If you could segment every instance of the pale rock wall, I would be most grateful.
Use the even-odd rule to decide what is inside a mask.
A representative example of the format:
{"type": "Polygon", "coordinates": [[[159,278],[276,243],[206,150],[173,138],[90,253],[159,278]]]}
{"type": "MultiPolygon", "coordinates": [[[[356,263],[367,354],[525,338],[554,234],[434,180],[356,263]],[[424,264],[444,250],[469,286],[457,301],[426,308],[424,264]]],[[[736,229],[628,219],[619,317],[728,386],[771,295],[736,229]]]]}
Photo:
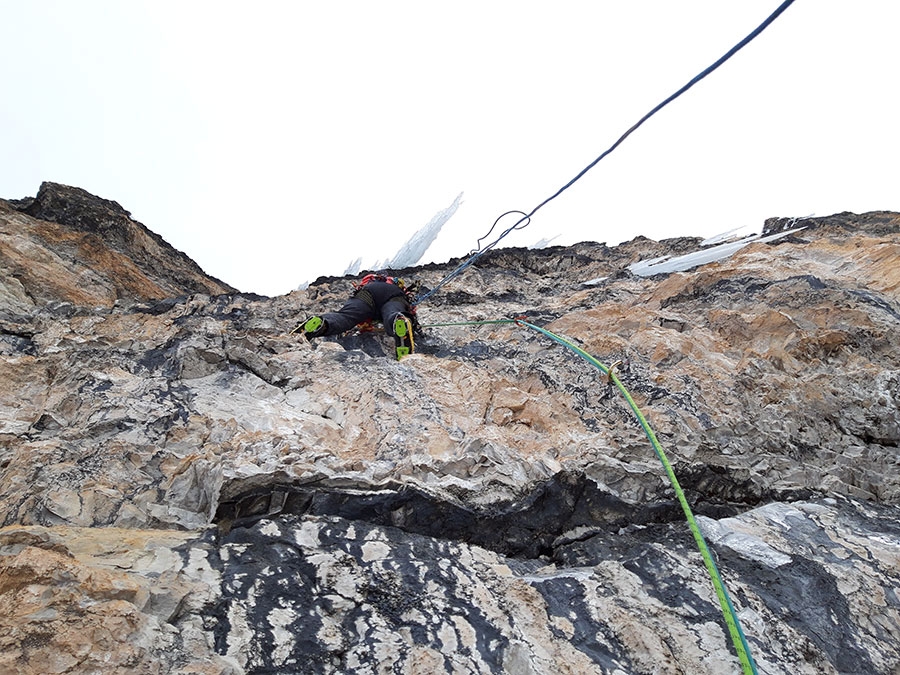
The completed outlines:
{"type": "MultiPolygon", "coordinates": [[[[157,301],[133,297],[116,302],[35,302],[3,268],[0,311],[0,673],[731,673],[740,671],[707,574],[657,458],[627,406],[596,369],[537,334],[514,324],[431,328],[418,340],[419,353],[396,363],[381,332],[307,342],[289,331],[307,313],[332,309],[351,291],[350,279],[328,279],[282,298],[192,294],[157,301]]],[[[900,470],[900,301],[897,282],[900,216],[829,218],[773,245],[750,245],[729,260],[660,278],[635,279],[625,268],[640,257],[687,252],[698,240],[493,251],[418,310],[423,323],[523,316],[575,341],[605,362],[624,361],[618,372],[656,430],[714,552],[761,673],[895,673],[900,666],[900,470]],[[608,280],[587,288],[580,282],[603,276],[608,280]]],[[[24,251],[35,221],[2,214],[24,251]]],[[[407,272],[429,286],[452,267],[432,265],[407,272]]]]}

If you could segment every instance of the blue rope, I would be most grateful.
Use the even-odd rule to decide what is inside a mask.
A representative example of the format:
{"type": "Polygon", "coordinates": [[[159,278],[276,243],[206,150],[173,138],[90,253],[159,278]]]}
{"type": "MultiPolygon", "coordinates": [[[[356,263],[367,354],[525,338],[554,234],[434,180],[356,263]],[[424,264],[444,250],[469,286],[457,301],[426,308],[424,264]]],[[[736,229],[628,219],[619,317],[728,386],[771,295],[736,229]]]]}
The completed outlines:
{"type": "Polygon", "coordinates": [[[755,38],[773,22],[795,0],[785,0],[773,13],[754,30],[716,61],[693,78],[678,90],[656,106],[616,140],[612,145],[552,195],[540,203],[511,226],[505,230],[492,242],[480,249],[480,242],[490,234],[503,217],[512,213],[523,213],[519,211],[510,211],[500,216],[486,235],[478,240],[479,248],[471,256],[426,293],[417,299],[417,304],[425,301],[445,284],[460,274],[480,257],[491,249],[512,231],[526,227],[530,222],[531,217],[541,208],[559,196],[581,178],[598,163],[617,148],[624,140],[660,110],[676,99],[714,71],[755,38]]]}

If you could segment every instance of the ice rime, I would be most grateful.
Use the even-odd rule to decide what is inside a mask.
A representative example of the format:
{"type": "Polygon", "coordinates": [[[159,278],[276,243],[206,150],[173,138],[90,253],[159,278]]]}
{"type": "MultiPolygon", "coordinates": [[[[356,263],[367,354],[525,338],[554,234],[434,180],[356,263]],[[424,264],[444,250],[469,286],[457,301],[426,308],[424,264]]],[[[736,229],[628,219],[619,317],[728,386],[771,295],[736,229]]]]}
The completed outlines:
{"type": "Polygon", "coordinates": [[[561,235],[559,233],[553,237],[548,239],[547,238],[543,238],[537,242],[527,248],[531,250],[537,250],[545,248],[556,239],[561,235]]]}
{"type": "Polygon", "coordinates": [[[423,227],[416,232],[412,236],[397,252],[394,257],[387,260],[376,269],[400,269],[416,265],[436,238],[444,225],[455,213],[462,202],[463,193],[460,193],[455,199],[450,206],[440,211],[423,227]]]}
{"type": "MultiPolygon", "coordinates": [[[[438,235],[445,224],[455,213],[462,202],[463,193],[460,193],[448,207],[440,211],[424,226],[414,233],[392,258],[388,258],[376,262],[371,269],[376,270],[395,270],[416,265],[421,259],[438,235]]],[[[343,275],[356,276],[362,267],[362,258],[359,257],[349,263],[343,275]]],[[[309,287],[310,281],[304,281],[297,286],[296,290],[303,290],[309,287]]]]}
{"type": "Polygon", "coordinates": [[[804,229],[800,227],[765,237],[754,235],[732,242],[724,243],[681,256],[656,258],[637,262],[628,267],[629,271],[639,276],[650,276],[658,274],[682,271],[727,258],[748,244],[757,242],[762,243],[776,240],[804,229]]]}
{"type": "Polygon", "coordinates": [[[351,262],[345,270],[344,275],[357,275],[361,268],[362,262],[362,258],[358,257],[357,259],[351,262]]]}
{"type": "MultiPolygon", "coordinates": [[[[700,245],[703,249],[676,257],[664,256],[639,261],[629,266],[628,270],[636,275],[645,277],[654,275],[688,270],[706,264],[726,259],[748,244],[757,242],[762,243],[776,240],[804,229],[803,226],[763,237],[758,233],[747,236],[739,235],[747,228],[738,228],[704,240],[700,245]]],[[[606,281],[609,277],[603,276],[582,282],[582,286],[597,286],[606,281]]]]}
{"type": "Polygon", "coordinates": [[[732,243],[738,240],[744,239],[759,234],[758,230],[749,231],[753,228],[750,226],[742,226],[708,238],[701,242],[700,246],[704,247],[726,243],[732,243]]]}

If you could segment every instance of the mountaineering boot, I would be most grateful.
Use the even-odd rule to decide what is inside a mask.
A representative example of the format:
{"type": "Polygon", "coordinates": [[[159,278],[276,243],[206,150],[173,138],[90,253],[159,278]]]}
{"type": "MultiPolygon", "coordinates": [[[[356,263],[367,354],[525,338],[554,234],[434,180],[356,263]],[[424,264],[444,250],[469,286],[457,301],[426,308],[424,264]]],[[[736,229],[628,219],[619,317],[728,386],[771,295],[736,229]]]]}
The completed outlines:
{"type": "Polygon", "coordinates": [[[395,337],[395,341],[397,360],[414,352],[414,342],[411,320],[403,314],[398,314],[393,321],[393,330],[395,337]]]}
{"type": "Polygon", "coordinates": [[[324,319],[318,316],[312,316],[305,321],[302,325],[302,331],[307,340],[323,335],[327,329],[327,324],[324,319]]]}

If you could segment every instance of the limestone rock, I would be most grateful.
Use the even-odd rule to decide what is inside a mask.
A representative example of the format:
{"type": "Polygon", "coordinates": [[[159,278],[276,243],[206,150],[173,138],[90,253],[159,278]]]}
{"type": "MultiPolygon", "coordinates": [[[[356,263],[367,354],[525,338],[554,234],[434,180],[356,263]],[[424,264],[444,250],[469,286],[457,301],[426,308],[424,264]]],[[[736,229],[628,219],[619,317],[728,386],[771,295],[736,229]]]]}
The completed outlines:
{"type": "MultiPolygon", "coordinates": [[[[299,318],[340,304],[352,288],[349,278],[320,279],[306,290],[271,299],[235,293],[179,259],[116,204],[50,185],[35,202],[0,203],[4,263],[0,279],[0,671],[25,673],[435,673],[733,673],[740,669],[705,568],[657,457],[625,402],[597,370],[541,335],[514,324],[428,327],[416,354],[396,362],[382,333],[354,334],[310,342],[289,333],[299,318]],[[167,261],[165,271],[150,275],[155,255],[167,261]]],[[[418,310],[423,324],[526,316],[617,367],[666,450],[722,572],[760,673],[895,673],[900,666],[900,474],[897,451],[900,446],[900,215],[881,212],[806,220],[807,229],[771,244],[751,244],[729,259],[680,273],[639,279],[626,271],[638,258],[682,254],[701,244],[697,239],[491,251],[418,310]]],[[[459,262],[405,270],[429,288],[459,262]]]]}
{"type": "Polygon", "coordinates": [[[82,189],[46,182],[41,185],[36,198],[14,201],[0,200],[0,258],[4,272],[0,281],[0,299],[8,308],[20,311],[32,305],[66,302],[81,306],[111,306],[118,300],[158,300],[193,293],[217,294],[235,292],[233,288],[205,274],[192,260],[136,221],[118,203],[93,196],[82,189]]]}

